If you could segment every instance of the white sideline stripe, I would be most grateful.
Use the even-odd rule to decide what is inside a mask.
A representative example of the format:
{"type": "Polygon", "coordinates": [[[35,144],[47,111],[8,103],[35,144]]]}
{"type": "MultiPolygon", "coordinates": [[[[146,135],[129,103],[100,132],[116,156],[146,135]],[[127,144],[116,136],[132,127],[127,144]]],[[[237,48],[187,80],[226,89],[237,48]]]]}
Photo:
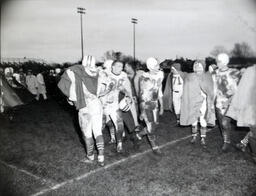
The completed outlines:
{"type": "MultiPolygon", "coordinates": [[[[98,168],[82,175],[69,180],[63,182],[50,187],[42,190],[41,191],[31,195],[32,196],[38,196],[46,193],[50,191],[55,190],[67,184],[70,184],[76,181],[78,181],[82,179],[86,178],[91,175],[98,172],[112,167],[131,159],[136,158],[142,155],[146,154],[153,151],[151,150],[153,149],[149,149],[143,152],[132,155],[129,157],[121,159],[120,160],[107,165],[103,167],[98,168]]],[[[175,143],[179,142],[188,138],[191,137],[191,134],[184,137],[168,142],[158,147],[161,149],[169,145],[171,145],[175,143]]]]}
{"type": "Polygon", "coordinates": [[[30,172],[23,169],[21,169],[11,164],[9,164],[1,160],[0,159],[0,163],[1,163],[7,167],[11,168],[18,171],[22,173],[24,173],[38,180],[40,180],[47,183],[52,183],[52,182],[43,178],[37,176],[31,173],[30,172]]]}

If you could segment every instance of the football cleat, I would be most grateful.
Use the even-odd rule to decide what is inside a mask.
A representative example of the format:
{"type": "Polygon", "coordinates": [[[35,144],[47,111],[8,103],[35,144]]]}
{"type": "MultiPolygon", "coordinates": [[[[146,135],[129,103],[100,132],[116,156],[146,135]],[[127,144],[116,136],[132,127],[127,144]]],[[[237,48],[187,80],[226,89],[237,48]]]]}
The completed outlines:
{"type": "Polygon", "coordinates": [[[82,162],[92,164],[94,161],[94,155],[88,155],[90,156],[87,155],[85,159],[82,160],[82,162]]]}
{"type": "Polygon", "coordinates": [[[242,151],[243,152],[247,151],[246,150],[246,145],[244,145],[244,144],[240,142],[241,143],[237,143],[236,146],[236,148],[242,151]]]}
{"type": "Polygon", "coordinates": [[[190,141],[191,144],[194,144],[196,141],[196,136],[193,136],[191,140],[190,141]]]}
{"type": "Polygon", "coordinates": [[[102,167],[106,166],[105,165],[104,161],[99,161],[98,159],[98,165],[102,167]]]}
{"type": "Polygon", "coordinates": [[[98,155],[98,162],[99,166],[103,167],[105,165],[104,162],[104,155],[98,155]]]}
{"type": "Polygon", "coordinates": [[[224,142],[224,143],[222,147],[222,152],[226,153],[227,152],[230,150],[230,143],[224,142]]]}
{"type": "Polygon", "coordinates": [[[206,143],[205,138],[201,138],[201,145],[204,147],[202,148],[206,148],[206,143]]]}
{"type": "Polygon", "coordinates": [[[138,131],[136,131],[136,136],[138,140],[142,140],[142,137],[146,135],[147,135],[148,131],[147,133],[147,129],[145,126],[142,130],[138,131]]]}
{"type": "Polygon", "coordinates": [[[120,153],[123,151],[122,142],[119,142],[117,145],[117,152],[120,153]]]}
{"type": "Polygon", "coordinates": [[[163,154],[159,148],[158,146],[153,148],[152,149],[154,154],[160,156],[164,155],[163,154]]]}

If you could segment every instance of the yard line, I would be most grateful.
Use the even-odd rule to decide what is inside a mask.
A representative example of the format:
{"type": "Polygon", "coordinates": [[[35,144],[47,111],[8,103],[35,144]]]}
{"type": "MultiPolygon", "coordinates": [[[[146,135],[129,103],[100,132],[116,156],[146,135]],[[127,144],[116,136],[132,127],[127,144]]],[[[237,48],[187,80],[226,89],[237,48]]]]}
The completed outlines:
{"type": "Polygon", "coordinates": [[[50,181],[35,175],[36,174],[33,174],[30,172],[23,169],[21,169],[11,164],[9,164],[1,160],[0,159],[0,163],[6,166],[7,167],[11,168],[20,172],[28,175],[38,180],[40,180],[44,182],[45,183],[50,184],[48,183],[52,184],[54,183],[50,181]]]}
{"type": "MultiPolygon", "coordinates": [[[[100,167],[87,173],[86,173],[74,178],[63,182],[50,187],[42,190],[36,193],[31,195],[32,196],[37,196],[42,195],[49,192],[53,190],[59,189],[59,188],[64,186],[67,184],[72,184],[73,182],[81,180],[86,178],[93,174],[94,174],[101,171],[115,166],[128,160],[130,160],[151,152],[152,152],[152,150],[151,148],[143,152],[141,152],[119,160],[119,161],[114,162],[103,167],[100,167]]],[[[187,139],[191,137],[191,133],[190,135],[187,135],[181,138],[176,139],[166,143],[158,147],[161,149],[165,147],[176,143],[187,139]]],[[[209,129],[208,131],[210,131],[209,129]]]]}

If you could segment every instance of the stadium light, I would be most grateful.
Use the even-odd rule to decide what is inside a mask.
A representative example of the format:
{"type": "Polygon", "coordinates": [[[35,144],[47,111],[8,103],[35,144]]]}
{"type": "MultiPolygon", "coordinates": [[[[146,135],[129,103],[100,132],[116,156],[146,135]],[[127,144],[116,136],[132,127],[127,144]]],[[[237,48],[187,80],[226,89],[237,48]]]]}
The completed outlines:
{"type": "Polygon", "coordinates": [[[133,52],[134,64],[135,66],[135,26],[138,22],[138,19],[134,18],[131,18],[131,22],[133,25],[133,52]]]}
{"type": "Polygon", "coordinates": [[[82,15],[86,13],[86,11],[85,13],[86,9],[82,7],[77,7],[77,13],[80,14],[80,18],[81,30],[81,55],[83,60],[84,54],[84,48],[83,41],[84,43],[83,38],[83,19],[82,15]]]}

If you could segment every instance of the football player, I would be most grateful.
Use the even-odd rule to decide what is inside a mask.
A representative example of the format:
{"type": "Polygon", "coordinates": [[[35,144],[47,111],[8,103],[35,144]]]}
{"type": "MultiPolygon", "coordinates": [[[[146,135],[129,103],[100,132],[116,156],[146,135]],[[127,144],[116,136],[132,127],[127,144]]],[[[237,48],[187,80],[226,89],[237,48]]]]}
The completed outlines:
{"type": "Polygon", "coordinates": [[[148,68],[149,72],[145,72],[140,76],[139,81],[138,95],[140,103],[140,109],[141,113],[140,118],[142,121],[143,119],[146,124],[146,126],[140,135],[146,134],[148,138],[149,142],[154,153],[159,154],[161,154],[159,147],[156,143],[156,138],[155,133],[156,129],[156,125],[158,122],[158,111],[161,116],[163,113],[163,103],[162,96],[163,98],[162,87],[162,83],[164,75],[162,71],[160,69],[158,61],[155,58],[151,57],[149,58],[148,58],[146,63],[148,68]],[[160,102],[160,106],[159,108],[159,104],[160,102]]]}
{"type": "MultiPolygon", "coordinates": [[[[124,93],[125,95],[124,99],[124,103],[128,104],[128,105],[132,103],[132,94],[129,80],[126,73],[124,72],[123,71],[123,62],[117,60],[110,63],[111,67],[105,69],[106,80],[108,84],[108,89],[112,90],[107,94],[101,98],[103,105],[104,114],[106,119],[107,125],[110,120],[114,123],[114,129],[113,126],[110,130],[111,136],[111,141],[117,143],[117,152],[123,152],[122,138],[124,131],[124,127],[122,115],[122,111],[120,109],[119,100],[119,96],[120,92],[124,93]]],[[[126,111],[127,110],[126,106],[125,105],[124,109],[126,108],[126,111]]],[[[110,126],[111,128],[111,124],[109,124],[110,126]]]]}

